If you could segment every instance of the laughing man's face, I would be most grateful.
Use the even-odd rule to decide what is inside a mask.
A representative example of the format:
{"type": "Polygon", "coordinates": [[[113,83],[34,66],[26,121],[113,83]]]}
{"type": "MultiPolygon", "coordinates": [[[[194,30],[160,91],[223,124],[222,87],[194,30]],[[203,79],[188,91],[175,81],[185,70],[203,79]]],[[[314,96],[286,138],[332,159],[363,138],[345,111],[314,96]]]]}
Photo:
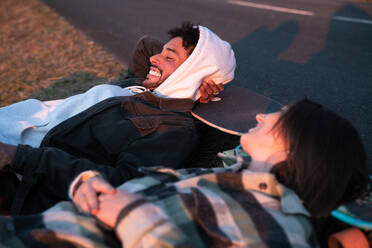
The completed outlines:
{"type": "Polygon", "coordinates": [[[150,56],[150,61],[151,65],[150,70],[146,78],[142,84],[145,87],[149,89],[154,89],[166,80],[179,66],[186,60],[189,55],[187,50],[183,47],[182,43],[183,41],[181,37],[175,37],[163,46],[162,52],[151,57],[150,56]]]}

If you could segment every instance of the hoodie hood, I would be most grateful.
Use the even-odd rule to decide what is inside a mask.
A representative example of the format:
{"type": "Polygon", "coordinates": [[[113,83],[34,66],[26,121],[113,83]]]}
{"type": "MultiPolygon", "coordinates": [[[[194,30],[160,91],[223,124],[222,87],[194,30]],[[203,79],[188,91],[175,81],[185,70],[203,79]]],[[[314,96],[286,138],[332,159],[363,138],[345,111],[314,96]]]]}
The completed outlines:
{"type": "Polygon", "coordinates": [[[227,42],[220,39],[217,35],[207,28],[199,25],[199,40],[191,55],[159,86],[154,91],[154,93],[162,97],[177,98],[187,98],[195,101],[199,99],[200,95],[198,90],[203,80],[211,80],[218,84],[225,84],[231,81],[234,77],[234,73],[236,65],[235,56],[230,44],[227,42]]]}

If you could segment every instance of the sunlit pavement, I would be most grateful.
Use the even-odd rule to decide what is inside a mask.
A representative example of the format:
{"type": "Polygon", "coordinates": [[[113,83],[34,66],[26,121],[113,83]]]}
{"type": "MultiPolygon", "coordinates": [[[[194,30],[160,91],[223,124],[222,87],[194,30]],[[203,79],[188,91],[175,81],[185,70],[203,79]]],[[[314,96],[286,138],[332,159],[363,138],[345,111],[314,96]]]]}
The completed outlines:
{"type": "Polygon", "coordinates": [[[372,167],[372,76],[372,2],[367,0],[348,3],[342,0],[302,0],[294,1],[290,0],[280,1],[264,0],[260,1],[228,0],[190,0],[170,1],[138,0],[134,1],[100,0],[43,0],[69,21],[118,57],[123,63],[127,63],[132,48],[136,40],[144,34],[151,34],[167,40],[166,30],[186,20],[207,26],[234,45],[238,65],[234,84],[248,88],[273,98],[285,104],[305,95],[312,99],[322,103],[345,116],[358,128],[366,145],[371,169],[372,167]]]}

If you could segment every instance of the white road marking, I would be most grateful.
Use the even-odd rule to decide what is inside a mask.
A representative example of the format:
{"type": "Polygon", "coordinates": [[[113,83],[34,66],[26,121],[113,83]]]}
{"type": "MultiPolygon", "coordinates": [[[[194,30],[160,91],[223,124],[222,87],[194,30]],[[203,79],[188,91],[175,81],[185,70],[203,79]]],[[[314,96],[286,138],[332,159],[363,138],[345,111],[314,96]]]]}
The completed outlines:
{"type": "Polygon", "coordinates": [[[340,16],[333,16],[332,18],[335,20],[350,22],[361,23],[365,24],[369,24],[372,25],[372,21],[368,20],[353,18],[346,17],[340,16]]]}
{"type": "MultiPolygon", "coordinates": [[[[315,14],[314,12],[302,10],[292,9],[280,7],[269,5],[254,3],[246,1],[236,0],[227,0],[228,3],[236,5],[250,7],[268,10],[287,13],[302,15],[310,16],[314,16],[315,14]]],[[[341,21],[359,23],[372,25],[372,21],[363,19],[354,18],[339,16],[333,16],[332,19],[339,21],[341,21]]]]}
{"type": "Polygon", "coordinates": [[[293,9],[286,8],[273,6],[269,5],[259,4],[245,1],[235,0],[228,0],[228,3],[243,6],[256,8],[270,10],[280,12],[290,13],[295,14],[302,15],[313,16],[314,14],[313,12],[309,11],[308,11],[293,9]]]}

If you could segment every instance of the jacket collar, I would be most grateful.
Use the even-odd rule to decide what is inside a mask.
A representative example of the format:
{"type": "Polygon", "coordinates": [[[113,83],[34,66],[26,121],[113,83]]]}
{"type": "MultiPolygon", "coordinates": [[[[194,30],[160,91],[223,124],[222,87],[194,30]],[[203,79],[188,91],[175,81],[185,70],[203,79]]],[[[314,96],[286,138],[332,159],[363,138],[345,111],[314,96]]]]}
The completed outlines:
{"type": "Polygon", "coordinates": [[[135,98],[140,99],[151,104],[157,105],[160,109],[169,110],[180,112],[191,112],[192,108],[193,108],[194,102],[190,99],[168,98],[159,97],[153,94],[152,92],[146,91],[147,92],[140,93],[133,96],[135,98]]]}
{"type": "Polygon", "coordinates": [[[280,197],[281,208],[284,213],[293,214],[301,214],[306,216],[310,216],[309,212],[303,207],[302,201],[294,191],[286,187],[278,182],[273,174],[265,172],[255,172],[247,169],[243,171],[244,176],[243,177],[244,185],[246,189],[250,189],[262,192],[263,193],[275,196],[280,197]],[[263,184],[266,187],[262,187],[263,184]]]}
{"type": "Polygon", "coordinates": [[[231,153],[227,152],[228,153],[219,154],[224,163],[226,168],[231,168],[237,171],[239,167],[244,168],[242,171],[243,174],[244,188],[248,190],[252,190],[259,191],[263,193],[278,197],[280,197],[281,206],[284,213],[293,214],[301,214],[307,216],[311,216],[309,212],[304,208],[302,201],[299,197],[294,191],[279,183],[276,179],[274,175],[268,172],[259,172],[249,169],[247,163],[250,159],[245,154],[236,156],[231,153]],[[265,187],[260,187],[260,185],[265,185],[265,187]]]}

